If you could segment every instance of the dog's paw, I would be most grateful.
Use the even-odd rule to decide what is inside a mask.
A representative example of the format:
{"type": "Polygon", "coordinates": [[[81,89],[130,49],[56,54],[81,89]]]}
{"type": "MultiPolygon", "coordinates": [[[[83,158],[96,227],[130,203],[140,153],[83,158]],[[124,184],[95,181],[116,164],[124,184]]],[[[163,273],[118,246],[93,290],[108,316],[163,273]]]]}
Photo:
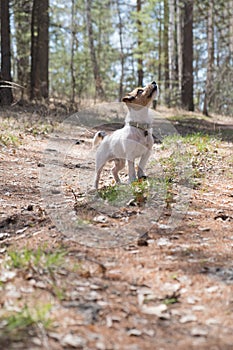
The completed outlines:
{"type": "Polygon", "coordinates": [[[141,175],[143,176],[139,176],[138,179],[141,180],[146,180],[148,177],[145,175],[141,175]]]}

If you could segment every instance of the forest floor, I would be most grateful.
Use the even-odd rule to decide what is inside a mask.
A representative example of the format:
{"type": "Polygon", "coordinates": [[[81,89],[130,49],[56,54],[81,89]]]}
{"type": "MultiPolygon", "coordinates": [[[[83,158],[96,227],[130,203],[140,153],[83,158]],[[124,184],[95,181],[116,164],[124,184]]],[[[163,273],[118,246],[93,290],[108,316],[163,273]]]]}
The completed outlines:
{"type": "MultiPolygon", "coordinates": [[[[156,143],[148,167],[149,177],[153,176],[162,169],[166,191],[158,203],[163,204],[156,218],[147,225],[144,214],[151,209],[145,205],[149,185],[136,184],[130,201],[124,205],[115,205],[113,211],[110,196],[116,196],[117,188],[105,186],[102,192],[104,207],[96,206],[86,196],[81,184],[93,177],[94,163],[88,158],[93,130],[87,128],[77,130],[76,140],[65,157],[51,143],[50,133],[57,127],[55,114],[46,114],[15,108],[0,111],[0,194],[0,349],[46,349],[151,350],[188,349],[229,350],[233,348],[233,138],[233,119],[216,116],[205,118],[198,114],[159,108],[158,113],[167,117],[179,133],[182,140],[182,154],[188,155],[192,173],[192,184],[189,188],[189,199],[185,214],[174,228],[169,222],[179,194],[177,179],[177,161],[172,142],[177,142],[177,137],[165,139],[163,143],[156,143]],[[114,247],[114,236],[118,232],[121,238],[114,247]],[[62,178],[62,186],[51,190],[62,178]],[[61,157],[52,159],[49,155],[59,153],[61,157]],[[80,231],[75,230],[71,222],[75,222],[80,231]],[[58,172],[58,178],[53,179],[53,173],[58,172]],[[62,200],[56,200],[62,192],[62,200]],[[50,173],[45,173],[50,164],[50,173]],[[60,213],[63,207],[65,216],[60,213]],[[103,233],[102,241],[98,235],[103,233]],[[139,192],[141,196],[134,197],[139,192]]],[[[105,170],[101,185],[109,184],[109,172],[105,170]]],[[[56,145],[67,141],[58,136],[56,145]]],[[[76,131],[72,130],[72,140],[76,131]]]]}

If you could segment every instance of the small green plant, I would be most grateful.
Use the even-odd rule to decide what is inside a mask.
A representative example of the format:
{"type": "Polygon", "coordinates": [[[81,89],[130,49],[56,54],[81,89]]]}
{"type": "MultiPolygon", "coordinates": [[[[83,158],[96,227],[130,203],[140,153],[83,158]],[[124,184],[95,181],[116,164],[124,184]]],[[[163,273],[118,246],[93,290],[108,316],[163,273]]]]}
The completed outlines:
{"type": "Polygon", "coordinates": [[[34,136],[42,135],[46,135],[51,132],[53,131],[53,126],[49,124],[43,123],[41,124],[39,124],[28,127],[26,127],[26,131],[34,136]]]}
{"type": "Polygon", "coordinates": [[[8,133],[4,133],[0,135],[0,145],[3,144],[1,145],[8,146],[18,146],[20,143],[19,137],[13,134],[8,133]]]}
{"type": "Polygon", "coordinates": [[[193,134],[190,134],[183,137],[179,135],[170,136],[164,139],[162,150],[172,150],[172,153],[168,157],[160,158],[160,164],[162,165],[165,176],[168,178],[170,183],[184,183],[196,186],[197,184],[197,179],[204,177],[205,172],[212,166],[212,163],[216,156],[216,148],[218,144],[218,139],[208,135],[200,133],[193,134]]]}
{"type": "Polygon", "coordinates": [[[11,332],[15,330],[23,330],[38,324],[42,324],[45,329],[49,329],[52,325],[52,321],[50,317],[49,316],[52,306],[51,304],[45,304],[41,305],[38,305],[34,308],[29,308],[26,304],[22,310],[16,313],[12,314],[4,319],[6,323],[6,330],[7,332],[11,332]]]}
{"type": "Polygon", "coordinates": [[[175,297],[169,297],[164,299],[163,302],[165,305],[171,305],[179,302],[178,297],[174,296],[175,297]]]}
{"type": "Polygon", "coordinates": [[[194,146],[196,151],[205,152],[209,150],[209,149],[213,149],[218,146],[218,142],[219,142],[218,138],[214,137],[210,135],[199,132],[191,134],[187,134],[186,136],[175,135],[164,138],[163,142],[162,149],[169,149],[175,145],[182,149],[183,146],[187,147],[190,146],[194,146]]]}
{"type": "Polygon", "coordinates": [[[161,185],[161,181],[158,179],[140,179],[133,182],[129,185],[119,185],[109,186],[100,190],[99,194],[102,199],[109,202],[111,204],[117,205],[119,206],[126,205],[133,202],[135,205],[142,206],[145,204],[152,195],[152,193],[158,190],[161,185]]]}
{"type": "Polygon", "coordinates": [[[99,193],[100,197],[104,200],[107,200],[108,202],[112,202],[116,201],[119,197],[119,193],[120,187],[119,185],[113,185],[115,186],[111,186],[105,187],[99,191],[99,193]]]}
{"type": "Polygon", "coordinates": [[[57,285],[53,285],[52,290],[53,288],[53,293],[55,294],[59,301],[61,301],[65,299],[65,288],[59,287],[57,285]]]}
{"type": "Polygon", "coordinates": [[[59,250],[52,252],[46,252],[39,248],[36,251],[26,248],[21,251],[8,251],[7,266],[20,269],[25,268],[29,268],[32,266],[36,267],[40,267],[44,270],[48,270],[60,266],[64,263],[64,258],[67,253],[63,250],[59,250]]]}
{"type": "Polygon", "coordinates": [[[64,258],[67,254],[67,252],[63,250],[59,250],[52,253],[50,253],[44,254],[44,261],[45,267],[49,269],[54,267],[63,265],[64,261],[64,258]]]}
{"type": "Polygon", "coordinates": [[[32,254],[31,251],[30,251],[25,248],[22,252],[14,251],[8,251],[8,255],[7,264],[9,267],[18,268],[23,268],[29,264],[31,259],[32,254]]]}
{"type": "Polygon", "coordinates": [[[146,203],[147,200],[150,192],[150,184],[148,180],[143,180],[143,179],[141,180],[135,181],[130,185],[131,189],[134,200],[138,206],[141,206],[146,203]]]}
{"type": "Polygon", "coordinates": [[[77,227],[82,228],[80,227],[85,227],[85,226],[90,224],[92,222],[88,219],[77,218],[79,219],[76,221],[77,227]]]}
{"type": "Polygon", "coordinates": [[[196,150],[199,152],[207,152],[213,150],[213,149],[216,145],[217,141],[217,139],[212,137],[212,136],[205,134],[203,134],[199,132],[200,133],[190,134],[183,138],[184,143],[188,145],[195,146],[196,150]]]}

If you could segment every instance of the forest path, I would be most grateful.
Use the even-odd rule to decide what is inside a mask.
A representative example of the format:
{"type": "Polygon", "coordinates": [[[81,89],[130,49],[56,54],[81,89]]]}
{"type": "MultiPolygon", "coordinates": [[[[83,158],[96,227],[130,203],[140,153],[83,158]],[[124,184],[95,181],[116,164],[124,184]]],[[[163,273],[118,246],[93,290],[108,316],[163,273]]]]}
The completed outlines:
{"type": "MultiPolygon", "coordinates": [[[[218,133],[218,140],[203,150],[195,149],[193,155],[198,172],[202,174],[193,187],[186,214],[173,232],[169,231],[168,219],[172,206],[168,199],[158,220],[150,227],[145,229],[144,236],[136,239],[143,232],[138,231],[135,239],[122,246],[100,249],[83,245],[65,232],[60,232],[46,209],[46,205],[41,196],[41,181],[39,174],[44,167],[44,155],[48,145],[48,138],[44,131],[27,128],[23,131],[10,130],[9,120],[5,121],[0,152],[1,193],[0,204],[0,261],[1,265],[0,280],[0,343],[2,349],[117,349],[122,350],[161,349],[233,349],[233,231],[232,124],[230,120],[219,118],[203,119],[199,115],[180,114],[171,119],[182,136],[194,132],[205,132],[210,135],[218,133]]],[[[129,206],[127,210],[119,209],[116,217],[108,216],[80,203],[78,181],[82,173],[90,170],[93,175],[93,161],[89,162],[90,169],[86,169],[73,153],[83,148],[83,160],[91,144],[90,134],[82,135],[84,142],[74,145],[61,167],[64,190],[62,202],[75,215],[81,207],[83,214],[82,219],[92,220],[92,227],[105,233],[121,226],[127,236],[127,225],[135,216],[140,217],[137,206],[129,206]]],[[[148,172],[152,175],[158,159],[167,157],[168,149],[156,144],[150,165],[148,172]]],[[[133,235],[133,226],[129,226],[128,235],[133,235]]],[[[110,178],[106,171],[104,179],[110,178]]],[[[52,194],[59,195],[59,190],[52,194]]]]}

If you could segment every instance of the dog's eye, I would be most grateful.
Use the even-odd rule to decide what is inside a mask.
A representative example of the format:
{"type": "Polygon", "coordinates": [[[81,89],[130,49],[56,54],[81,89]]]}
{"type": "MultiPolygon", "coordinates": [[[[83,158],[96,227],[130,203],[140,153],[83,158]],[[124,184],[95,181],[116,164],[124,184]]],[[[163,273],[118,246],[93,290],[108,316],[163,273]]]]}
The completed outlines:
{"type": "Polygon", "coordinates": [[[138,89],[137,92],[137,94],[142,94],[143,93],[143,89],[138,89]]]}

